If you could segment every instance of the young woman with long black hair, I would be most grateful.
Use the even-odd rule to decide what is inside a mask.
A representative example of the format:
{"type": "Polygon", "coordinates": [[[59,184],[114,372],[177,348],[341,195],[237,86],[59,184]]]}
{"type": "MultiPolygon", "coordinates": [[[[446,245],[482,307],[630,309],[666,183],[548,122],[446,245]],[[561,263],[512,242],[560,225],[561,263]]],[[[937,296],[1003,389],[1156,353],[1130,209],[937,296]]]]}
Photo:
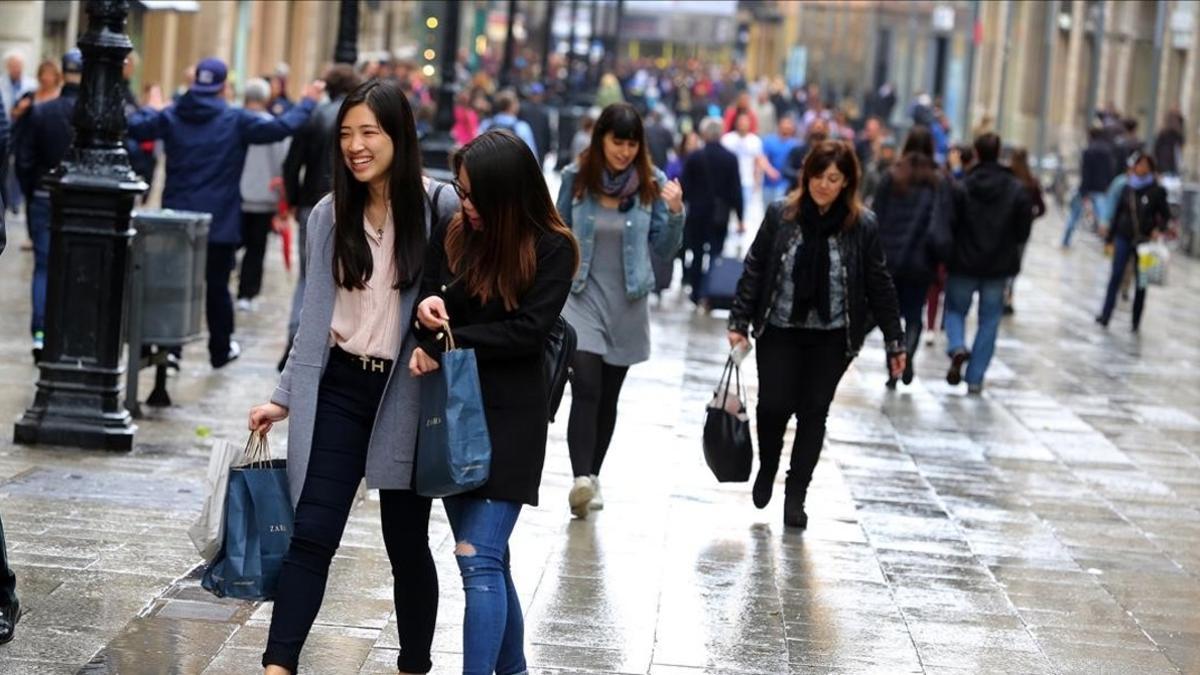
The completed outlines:
{"type": "Polygon", "coordinates": [[[513,675],[527,671],[523,648],[524,636],[522,612],[511,574],[508,542],[523,505],[536,506],[546,449],[548,388],[543,364],[545,343],[569,293],[580,255],[574,238],[555,210],[536,158],[525,143],[507,130],[490,130],[461,148],[452,162],[463,209],[445,227],[438,227],[431,237],[414,328],[421,342],[409,361],[410,372],[418,378],[437,369],[444,344],[441,333],[448,329],[458,347],[474,349],[492,454],[488,481],[477,490],[443,499],[456,542],[455,555],[461,571],[466,600],[463,640],[465,675],[513,675]]]}
{"type": "Polygon", "coordinates": [[[581,261],[564,314],[577,332],[578,342],[571,375],[572,402],[568,430],[568,443],[575,481],[569,494],[569,505],[574,516],[585,519],[590,509],[602,508],[598,477],[615,427],[618,397],[629,367],[650,358],[649,295],[655,288],[651,251],[662,260],[672,259],[681,245],[684,222],[682,187],[651,165],[641,117],[631,105],[619,103],[605,107],[595,125],[590,146],[563,173],[557,204],[558,211],[579,240],[581,261]]]}
{"type": "Polygon", "coordinates": [[[415,346],[408,320],[417,297],[428,234],[433,224],[449,218],[459,208],[453,192],[423,177],[412,109],[402,91],[393,84],[373,80],[355,89],[343,102],[337,116],[339,142],[333,146],[333,191],[314,207],[308,223],[308,267],[299,330],[271,401],[250,410],[249,429],[264,434],[289,415],[288,472],[295,513],[293,534],[280,576],[263,664],[268,675],[296,673],[300,653],[322,601],[330,563],[339,543],[360,481],[365,477],[369,488],[379,489],[383,537],[392,567],[400,646],[398,669],[405,673],[426,673],[431,669],[430,652],[437,612],[438,584],[426,534],[431,502],[411,490],[418,413],[418,383],[403,367],[415,346]]]}
{"type": "Polygon", "coordinates": [[[823,141],[814,145],[804,161],[798,190],[770,206],[748,254],[731,311],[728,338],[732,348],[747,346],[752,326],[758,347],[759,398],[756,411],[761,465],[752,491],[755,507],[764,508],[770,500],[789,418],[796,416],[797,425],[785,487],[784,522],[787,527],[806,528],[808,518],[805,509],[807,491],[823,445],[827,415],[841,377],[861,347],[872,315],[884,333],[892,377],[900,376],[906,364],[897,300],[873,215],[858,202],[859,165],[852,147],[844,141],[823,141]]]}

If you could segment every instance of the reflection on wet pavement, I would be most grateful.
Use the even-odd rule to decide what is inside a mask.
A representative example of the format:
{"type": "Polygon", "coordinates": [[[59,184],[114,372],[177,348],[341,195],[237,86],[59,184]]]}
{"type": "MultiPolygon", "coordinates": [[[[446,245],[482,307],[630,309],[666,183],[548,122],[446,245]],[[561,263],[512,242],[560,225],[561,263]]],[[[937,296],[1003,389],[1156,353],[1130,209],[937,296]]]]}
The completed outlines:
{"type": "MultiPolygon", "coordinates": [[[[969,397],[941,381],[946,362],[938,347],[925,347],[917,357],[917,382],[892,394],[883,388],[881,343],[875,335],[843,382],[831,414],[826,450],[809,497],[811,528],[802,534],[782,529],[781,494],[761,513],[750,505],[748,485],[716,485],[698,451],[703,408],[723,363],[723,323],[690,311],[674,289],[655,305],[654,361],[631,369],[604,483],[606,508],[586,521],[570,521],[565,498],[571,479],[565,444],[565,417],[553,427],[540,508],[526,510],[513,538],[513,572],[527,613],[526,642],[532,673],[708,673],[1200,673],[1200,314],[1200,262],[1177,257],[1169,288],[1152,288],[1141,338],[1120,329],[1125,313],[1104,333],[1090,322],[1107,271],[1095,240],[1086,238],[1067,255],[1053,247],[1057,218],[1040,221],[1017,290],[1017,316],[1005,321],[985,396],[969,397]]],[[[217,599],[199,589],[197,560],[184,531],[198,508],[207,457],[205,426],[217,437],[241,439],[245,410],[269,392],[282,339],[288,279],[272,254],[260,313],[238,316],[245,354],[234,367],[212,374],[198,345],[187,348],[183,373],[170,384],[178,407],[149,413],[128,456],[0,445],[0,506],[25,612],[15,642],[0,648],[0,673],[229,674],[257,672],[272,607],[217,599]]],[[[306,649],[302,669],[312,673],[393,673],[398,646],[386,555],[379,535],[377,498],[369,494],[355,510],[334,564],[324,605],[306,649]]],[[[435,644],[435,674],[461,670],[462,593],[446,518],[436,506],[431,529],[442,594],[435,644]]],[[[20,320],[0,327],[0,402],[14,419],[33,391],[20,320]]],[[[15,255],[0,258],[2,306],[16,317],[28,311],[24,284],[32,261],[15,255]]]]}

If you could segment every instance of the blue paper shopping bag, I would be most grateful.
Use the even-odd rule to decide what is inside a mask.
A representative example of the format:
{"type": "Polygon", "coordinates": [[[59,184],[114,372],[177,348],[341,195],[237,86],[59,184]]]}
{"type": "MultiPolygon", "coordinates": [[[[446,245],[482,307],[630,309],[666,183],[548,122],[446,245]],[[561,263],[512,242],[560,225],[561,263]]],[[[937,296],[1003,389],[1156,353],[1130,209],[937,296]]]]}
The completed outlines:
{"type": "Polygon", "coordinates": [[[290,544],[294,516],[286,470],[286,459],[272,460],[261,436],[254,434],[260,438],[261,451],[247,451],[247,462],[230,470],[225,506],[225,529],[221,550],[204,571],[201,585],[216,596],[251,600],[271,600],[274,596],[283,560],[290,544]]]}
{"type": "Polygon", "coordinates": [[[464,493],[479,487],[487,482],[490,470],[491,447],[484,410],[475,354],[472,349],[456,349],[448,326],[445,333],[448,348],[443,352],[440,368],[421,377],[420,422],[415,468],[415,490],[423,496],[437,498],[464,493]]]}

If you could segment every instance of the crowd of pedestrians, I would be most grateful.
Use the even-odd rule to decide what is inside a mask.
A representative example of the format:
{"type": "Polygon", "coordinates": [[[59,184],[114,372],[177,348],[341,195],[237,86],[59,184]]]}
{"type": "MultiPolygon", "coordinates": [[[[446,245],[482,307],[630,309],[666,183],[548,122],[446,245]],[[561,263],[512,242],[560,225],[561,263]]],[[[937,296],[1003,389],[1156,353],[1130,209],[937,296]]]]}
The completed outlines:
{"type": "MultiPolygon", "coordinates": [[[[230,105],[226,64],[207,58],[190,69],[188,85],[169,102],[152,86],[139,107],[128,92],[130,152],[145,172],[164,156],[163,206],[212,214],[206,268],[209,364],[221,369],[241,354],[234,336],[235,309],[255,310],[269,234],[294,219],[299,224],[300,264],[277,386],[268,402],[249,411],[249,428],[261,435],[288,418],[288,471],[295,518],[262,663],[268,674],[295,673],[360,482],[380,491],[382,531],[393,573],[402,673],[429,672],[438,598],[437,572],[427,540],[431,500],[413,490],[421,380],[436,372],[452,345],[474,349],[492,462],[484,485],[444,499],[464,589],[464,672],[524,672],[522,609],[512,579],[509,540],[524,505],[537,506],[547,439],[544,345],[560,315],[575,333],[567,440],[573,477],[567,507],[580,520],[604,506],[600,477],[616,428],[621,391],[630,368],[651,359],[650,297],[683,258],[683,285],[699,305],[731,231],[745,232],[750,205],[761,198],[765,213],[729,293],[728,343],[736,351],[757,344],[759,469],[751,493],[758,509],[771,502],[789,420],[797,423],[784,488],[783,523],[802,530],[808,523],[807,492],[824,443],[827,416],[841,379],[875,327],[884,335],[886,387],[912,384],[917,349],[945,324],[947,383],[981,395],[1004,315],[1013,312],[1013,291],[1033,224],[1047,209],[1025,149],[1008,147],[984,124],[969,144],[952,145],[953,130],[935,98],[916,95],[902,145],[891,128],[897,97],[889,84],[858,98],[812,86],[789,88],[780,79],[748,84],[735,67],[714,72],[695,62],[625,64],[602,78],[595,105],[571,135],[558,133],[541,84],[501,90],[478,74],[454,98],[452,181],[445,185],[423,174],[420,149],[431,129],[432,94],[418,73],[390,64],[337,65],[289,101],[286,66],[245,84],[240,106],[230,105]],[[570,142],[557,199],[552,199],[542,169],[561,138],[570,142]],[[244,249],[235,302],[229,288],[239,249],[244,249]],[[978,302],[977,333],[967,341],[967,315],[978,302]]],[[[1132,120],[1100,115],[1082,154],[1082,181],[1062,239],[1065,248],[1089,204],[1113,248],[1112,271],[1098,322],[1107,327],[1138,244],[1166,231],[1171,217],[1166,191],[1156,177],[1167,165],[1177,170],[1183,119],[1173,120],[1145,152],[1132,120]]],[[[42,340],[50,214],[42,176],[60,162],[71,141],[70,111],[78,94],[82,60],[74,50],[27,81],[11,57],[0,84],[16,149],[18,193],[27,205],[34,253],[31,330],[37,359],[42,340]]],[[[0,643],[10,637],[20,610],[0,593],[0,643]]],[[[1145,306],[1145,284],[1138,278],[1132,325],[1136,332],[1145,306]]]]}

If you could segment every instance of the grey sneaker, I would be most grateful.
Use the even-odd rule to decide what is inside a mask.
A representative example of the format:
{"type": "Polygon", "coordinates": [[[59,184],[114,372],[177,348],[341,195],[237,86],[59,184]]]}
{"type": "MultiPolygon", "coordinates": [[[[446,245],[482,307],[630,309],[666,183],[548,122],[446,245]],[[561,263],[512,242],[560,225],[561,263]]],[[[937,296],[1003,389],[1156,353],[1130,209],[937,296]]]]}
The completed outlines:
{"type": "Polygon", "coordinates": [[[982,394],[983,388],[982,382],[978,384],[968,384],[968,394],[977,396],[982,394]]]}
{"type": "Polygon", "coordinates": [[[604,502],[598,477],[599,476],[593,475],[590,478],[592,482],[594,494],[588,505],[590,510],[603,510],[604,506],[604,502]]]}
{"type": "Polygon", "coordinates": [[[576,517],[582,519],[586,519],[589,512],[589,505],[595,494],[595,488],[590,476],[579,476],[575,478],[574,483],[569,493],[568,500],[571,512],[576,517]]]}

